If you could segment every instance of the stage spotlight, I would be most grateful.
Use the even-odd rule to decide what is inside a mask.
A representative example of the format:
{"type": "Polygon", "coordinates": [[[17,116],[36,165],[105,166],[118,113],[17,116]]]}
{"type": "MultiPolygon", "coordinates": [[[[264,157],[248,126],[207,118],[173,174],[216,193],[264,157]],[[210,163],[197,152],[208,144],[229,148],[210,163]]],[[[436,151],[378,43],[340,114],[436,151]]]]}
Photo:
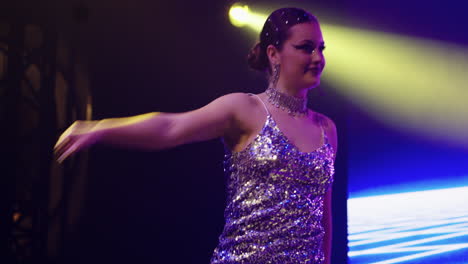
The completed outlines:
{"type": "Polygon", "coordinates": [[[242,27],[247,23],[249,14],[249,7],[245,5],[245,6],[236,5],[238,6],[232,6],[229,12],[229,16],[230,20],[233,25],[238,27],[242,27]]]}
{"type": "Polygon", "coordinates": [[[241,27],[248,26],[256,32],[260,32],[267,17],[268,16],[264,14],[251,12],[248,6],[237,3],[230,8],[229,13],[230,22],[237,27],[241,27]]]}

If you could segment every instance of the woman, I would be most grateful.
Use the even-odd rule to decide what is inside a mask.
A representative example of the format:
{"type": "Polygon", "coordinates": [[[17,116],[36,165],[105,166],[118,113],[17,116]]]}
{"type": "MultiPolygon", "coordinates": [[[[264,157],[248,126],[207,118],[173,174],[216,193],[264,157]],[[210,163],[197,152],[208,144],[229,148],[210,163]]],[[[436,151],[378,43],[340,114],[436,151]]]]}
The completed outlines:
{"type": "Polygon", "coordinates": [[[324,42],[317,18],[301,9],[293,8],[283,8],[273,12],[266,21],[260,36],[260,41],[251,51],[248,58],[249,64],[253,69],[269,72],[270,82],[265,92],[258,95],[238,93],[228,94],[199,109],[184,113],[150,113],[132,117],[107,119],[99,121],[77,121],[60,136],[55,149],[60,162],[76,152],[97,142],[109,143],[135,148],[157,150],[188,143],[221,137],[226,147],[225,170],[228,181],[228,201],[225,213],[226,223],[210,263],[330,263],[331,237],[331,189],[337,145],[335,124],[328,118],[307,108],[307,94],[309,90],[319,85],[321,73],[325,64],[323,53],[324,42]]]}

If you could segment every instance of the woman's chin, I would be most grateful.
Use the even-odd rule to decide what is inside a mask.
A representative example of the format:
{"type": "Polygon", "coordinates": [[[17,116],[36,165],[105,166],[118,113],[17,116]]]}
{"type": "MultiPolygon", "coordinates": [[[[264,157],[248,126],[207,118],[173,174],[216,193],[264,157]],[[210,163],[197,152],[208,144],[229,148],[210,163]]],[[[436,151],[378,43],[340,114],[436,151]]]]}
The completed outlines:
{"type": "Polygon", "coordinates": [[[315,88],[320,85],[320,79],[318,78],[316,79],[312,81],[312,80],[307,82],[306,85],[309,89],[311,89],[315,88]]]}

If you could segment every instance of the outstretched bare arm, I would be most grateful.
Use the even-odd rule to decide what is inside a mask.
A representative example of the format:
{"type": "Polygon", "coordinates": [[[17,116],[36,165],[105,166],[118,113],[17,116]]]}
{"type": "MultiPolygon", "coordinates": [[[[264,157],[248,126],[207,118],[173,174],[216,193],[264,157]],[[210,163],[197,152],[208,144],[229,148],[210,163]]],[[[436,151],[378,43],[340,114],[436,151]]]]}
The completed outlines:
{"type": "Polygon", "coordinates": [[[182,113],[164,113],[154,112],[130,117],[105,119],[98,121],[77,121],[61,135],[54,149],[60,162],[78,151],[98,142],[138,149],[153,150],[168,148],[192,142],[207,140],[224,136],[232,127],[237,125],[237,111],[245,101],[246,94],[236,93],[223,96],[203,107],[193,111],[182,113]]]}

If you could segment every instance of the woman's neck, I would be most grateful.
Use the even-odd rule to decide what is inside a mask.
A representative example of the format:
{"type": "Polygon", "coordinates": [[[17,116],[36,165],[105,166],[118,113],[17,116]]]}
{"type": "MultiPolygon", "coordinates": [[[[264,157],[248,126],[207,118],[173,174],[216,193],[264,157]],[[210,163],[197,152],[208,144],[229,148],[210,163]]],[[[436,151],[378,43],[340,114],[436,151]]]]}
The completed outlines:
{"type": "Polygon", "coordinates": [[[281,82],[278,82],[274,88],[278,91],[287,95],[303,99],[307,98],[307,94],[309,90],[309,88],[303,87],[304,88],[299,87],[290,85],[289,86],[281,82]]]}

